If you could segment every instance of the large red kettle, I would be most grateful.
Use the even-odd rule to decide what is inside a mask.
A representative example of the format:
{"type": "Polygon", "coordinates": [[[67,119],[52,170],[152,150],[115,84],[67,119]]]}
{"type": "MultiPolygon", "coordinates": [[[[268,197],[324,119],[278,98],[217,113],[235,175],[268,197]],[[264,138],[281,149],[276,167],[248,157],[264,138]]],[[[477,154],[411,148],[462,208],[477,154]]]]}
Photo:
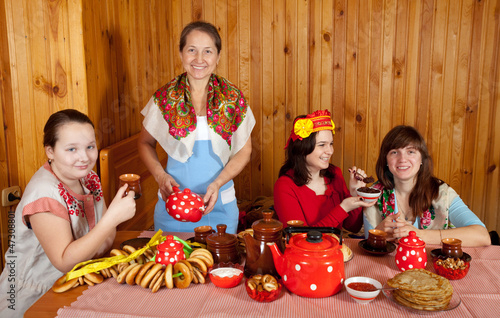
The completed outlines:
{"type": "MultiPolygon", "coordinates": [[[[327,297],[336,294],[341,290],[345,276],[344,269],[343,255],[341,249],[341,239],[340,242],[334,237],[314,229],[331,229],[340,232],[337,228],[300,228],[299,231],[304,231],[304,229],[311,229],[306,233],[297,234],[290,237],[283,255],[275,243],[267,244],[270,246],[276,270],[282,277],[284,286],[291,292],[300,296],[316,298],[327,297]]],[[[285,233],[292,232],[298,228],[286,228],[285,233]]],[[[341,232],[338,236],[341,238],[341,232]]]]}
{"type": "Polygon", "coordinates": [[[178,187],[173,187],[174,192],[167,198],[166,203],[166,210],[170,216],[179,221],[186,222],[198,222],[202,218],[205,207],[203,200],[200,195],[191,192],[191,190],[187,188],[181,191],[178,187]]]}

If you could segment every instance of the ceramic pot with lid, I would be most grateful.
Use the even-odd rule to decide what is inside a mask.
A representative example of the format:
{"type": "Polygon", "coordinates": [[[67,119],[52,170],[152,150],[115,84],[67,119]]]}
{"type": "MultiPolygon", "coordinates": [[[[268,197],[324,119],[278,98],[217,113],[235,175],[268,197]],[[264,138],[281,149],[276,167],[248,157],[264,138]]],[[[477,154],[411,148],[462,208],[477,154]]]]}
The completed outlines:
{"type": "Polygon", "coordinates": [[[215,264],[224,262],[228,263],[230,262],[234,264],[241,262],[241,258],[238,252],[237,247],[238,242],[237,235],[226,233],[227,224],[217,224],[217,232],[211,234],[207,236],[206,240],[207,244],[207,249],[212,253],[214,260],[215,264]]]}
{"type": "Polygon", "coordinates": [[[427,255],[425,249],[425,242],[417,236],[415,231],[410,231],[408,236],[404,237],[399,240],[399,244],[395,258],[396,264],[401,271],[405,271],[411,269],[421,268],[425,268],[427,264],[427,255]]]}
{"type": "Polygon", "coordinates": [[[274,263],[272,253],[267,243],[276,243],[280,251],[284,251],[284,243],[282,237],[283,224],[272,217],[274,212],[271,210],[266,210],[262,212],[263,218],[252,223],[253,236],[247,233],[243,237],[246,249],[246,259],[244,273],[246,277],[249,277],[258,274],[269,274],[274,276],[278,276],[274,263]]]}
{"type": "Polygon", "coordinates": [[[343,257],[340,242],[334,237],[330,235],[321,233],[313,228],[309,228],[310,230],[306,233],[297,234],[291,237],[286,245],[285,253],[281,253],[276,243],[270,243],[270,247],[272,252],[275,266],[278,272],[282,277],[283,283],[288,290],[300,296],[307,297],[318,298],[332,296],[340,291],[345,277],[343,257]]]}
{"type": "Polygon", "coordinates": [[[157,246],[157,250],[155,259],[156,263],[160,263],[166,265],[170,264],[174,265],[177,261],[185,259],[184,246],[182,243],[174,239],[173,235],[167,235],[165,241],[161,243],[157,246]]]}

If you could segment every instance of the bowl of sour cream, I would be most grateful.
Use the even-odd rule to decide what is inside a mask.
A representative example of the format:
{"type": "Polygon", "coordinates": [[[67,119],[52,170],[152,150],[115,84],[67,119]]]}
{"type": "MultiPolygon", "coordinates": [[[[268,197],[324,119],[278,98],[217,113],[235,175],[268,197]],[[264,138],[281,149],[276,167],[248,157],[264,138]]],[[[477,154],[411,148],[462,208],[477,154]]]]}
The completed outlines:
{"type": "Polygon", "coordinates": [[[219,263],[215,264],[209,272],[209,276],[212,283],[218,287],[225,288],[231,288],[237,286],[241,281],[243,277],[243,268],[240,264],[226,263],[219,263]]]}

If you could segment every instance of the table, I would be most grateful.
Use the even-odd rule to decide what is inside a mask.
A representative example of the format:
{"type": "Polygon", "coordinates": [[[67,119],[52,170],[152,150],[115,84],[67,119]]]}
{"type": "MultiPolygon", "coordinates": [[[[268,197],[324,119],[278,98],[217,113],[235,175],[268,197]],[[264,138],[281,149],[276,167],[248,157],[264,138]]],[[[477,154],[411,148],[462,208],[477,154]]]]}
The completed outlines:
{"type": "MultiPolygon", "coordinates": [[[[47,292],[34,304],[26,311],[24,317],[31,318],[52,318],[57,316],[57,312],[59,308],[63,308],[65,306],[70,306],[72,302],[77,300],[78,296],[82,295],[83,291],[87,289],[89,285],[84,285],[70,290],[64,293],[56,293],[51,290],[47,292]]],[[[138,237],[142,231],[118,231],[116,234],[115,239],[112,245],[111,249],[120,247],[121,242],[129,239],[138,237]]]]}
{"type": "MultiPolygon", "coordinates": [[[[163,288],[154,294],[148,290],[137,286],[119,285],[114,279],[109,279],[104,282],[90,288],[82,286],[63,294],[55,294],[50,290],[27,311],[25,317],[83,317],[135,317],[132,313],[137,312],[143,317],[304,317],[330,317],[334,316],[351,317],[422,317],[390,301],[381,293],[372,303],[365,305],[359,305],[350,298],[345,290],[331,297],[316,299],[301,297],[290,293],[284,288],[279,298],[271,303],[258,303],[248,297],[243,283],[232,289],[220,289],[210,283],[204,284],[194,284],[186,289],[169,289],[163,288]]],[[[452,311],[430,314],[441,317],[495,317],[500,310],[500,246],[473,248],[464,247],[464,251],[472,256],[471,268],[467,276],[461,280],[451,281],[455,292],[460,296],[462,303],[452,311]]],[[[366,276],[374,278],[383,283],[399,272],[394,262],[394,252],[384,256],[374,256],[366,254],[358,245],[359,240],[348,239],[344,242],[353,250],[354,258],[345,265],[346,277],[357,276],[366,276]]],[[[124,240],[138,236],[139,232],[118,232],[114,244],[116,248],[124,240]]],[[[438,246],[428,246],[427,253],[438,246]]],[[[434,272],[429,261],[427,269],[434,272]]],[[[192,236],[187,233],[185,238],[192,236]]]]}

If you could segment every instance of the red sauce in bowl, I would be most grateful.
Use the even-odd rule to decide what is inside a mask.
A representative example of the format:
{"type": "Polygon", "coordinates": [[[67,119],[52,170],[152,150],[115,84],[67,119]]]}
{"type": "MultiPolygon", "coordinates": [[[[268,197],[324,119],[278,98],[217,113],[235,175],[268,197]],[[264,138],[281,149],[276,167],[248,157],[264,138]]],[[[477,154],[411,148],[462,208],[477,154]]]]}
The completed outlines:
{"type": "Polygon", "coordinates": [[[375,286],[369,283],[359,282],[354,282],[347,285],[350,288],[359,291],[363,291],[367,292],[376,291],[377,289],[375,286]]]}

